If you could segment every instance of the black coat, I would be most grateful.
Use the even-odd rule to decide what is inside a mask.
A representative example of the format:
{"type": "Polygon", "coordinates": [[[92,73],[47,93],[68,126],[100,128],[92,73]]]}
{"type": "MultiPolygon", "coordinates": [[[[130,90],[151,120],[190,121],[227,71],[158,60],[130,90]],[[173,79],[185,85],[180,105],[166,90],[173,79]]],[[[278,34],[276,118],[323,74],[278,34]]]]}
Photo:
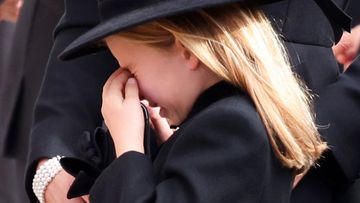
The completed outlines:
{"type": "Polygon", "coordinates": [[[35,0],[27,0],[24,4],[18,21],[16,25],[14,36],[7,59],[5,59],[1,77],[0,96],[1,100],[0,107],[0,152],[7,157],[11,157],[26,160],[29,138],[29,134],[32,122],[34,104],[38,94],[42,80],[50,50],[52,46],[52,32],[60,17],[63,11],[63,1],[35,0]]]}
{"type": "Polygon", "coordinates": [[[13,36],[14,28],[15,28],[15,24],[11,22],[4,21],[0,21],[0,51],[1,49],[0,55],[0,87],[2,86],[2,82],[1,81],[5,81],[2,78],[4,74],[5,68],[5,63],[7,60],[9,53],[9,49],[10,49],[13,36]]]}
{"type": "MultiPolygon", "coordinates": [[[[38,103],[32,137],[31,149],[27,179],[28,194],[34,200],[30,185],[34,172],[35,165],[40,158],[53,156],[58,154],[68,156],[80,156],[74,144],[84,130],[92,131],[96,125],[101,125],[100,104],[100,94],[102,86],[107,77],[116,67],[111,56],[105,52],[80,58],[73,61],[63,62],[57,60],[56,55],[70,42],[76,37],[97,23],[97,16],[93,13],[97,13],[95,1],[82,0],[70,1],[66,1],[67,9],[65,16],[58,27],[55,44],[50,61],[49,69],[42,93],[38,103]],[[62,84],[64,88],[60,88],[59,84],[62,84]]],[[[317,4],[312,1],[306,3],[302,0],[290,0],[277,3],[280,9],[268,14],[275,17],[274,24],[284,36],[291,53],[291,57],[296,69],[305,79],[310,88],[314,88],[316,93],[335,81],[340,74],[330,48],[333,42],[339,38],[339,29],[333,19],[329,22],[317,4]]],[[[92,194],[96,194],[96,190],[92,190],[92,194]]]]}
{"type": "MultiPolygon", "coordinates": [[[[334,202],[343,203],[355,203],[360,202],[360,160],[359,156],[360,130],[359,126],[360,114],[360,61],[358,58],[354,63],[345,73],[338,76],[332,83],[321,89],[320,95],[315,104],[318,124],[329,127],[320,129],[320,132],[327,141],[331,148],[331,152],[327,153],[324,159],[321,163],[322,167],[310,170],[309,172],[293,192],[292,197],[292,202],[296,203],[305,202],[328,203],[334,202]]],[[[359,0],[350,1],[348,8],[349,13],[354,19],[353,26],[359,23],[358,12],[360,9],[359,0]]]]}
{"type": "Polygon", "coordinates": [[[358,193],[359,181],[360,161],[359,157],[360,151],[359,147],[360,139],[359,135],[360,131],[359,125],[360,115],[360,87],[359,83],[360,79],[360,58],[352,66],[333,83],[329,85],[320,93],[320,97],[316,102],[317,121],[324,126],[329,125],[325,128],[323,128],[319,131],[329,144],[331,149],[320,163],[320,167],[315,168],[309,171],[293,192],[292,197],[292,202],[297,203],[309,201],[319,203],[343,202],[350,203],[360,202],[358,193]]]}
{"type": "Polygon", "coordinates": [[[66,11],[56,29],[54,45],[47,66],[47,71],[34,113],[34,124],[32,128],[26,178],[26,189],[31,202],[36,202],[36,198],[32,191],[31,185],[37,163],[40,159],[57,155],[72,156],[76,157],[80,156],[76,145],[78,138],[86,130],[92,131],[95,127],[101,125],[102,121],[100,110],[102,87],[108,77],[118,66],[116,62],[109,52],[100,53],[84,57],[68,62],[63,62],[57,59],[58,54],[71,42],[78,36],[86,31],[98,22],[97,9],[97,1],[79,0],[74,1],[70,0],[65,2],[66,11]]]}
{"type": "MultiPolygon", "coordinates": [[[[14,180],[17,174],[17,172],[15,176],[14,170],[13,161],[10,162],[9,160],[2,156],[0,156],[0,177],[2,181],[7,184],[0,184],[0,202],[17,202],[15,199],[17,195],[20,199],[25,200],[26,198],[23,191],[19,191],[16,195],[12,191],[22,185],[21,183],[19,186],[19,182],[14,180]],[[11,188],[11,190],[8,189],[11,188]]],[[[2,86],[1,84],[4,80],[2,78],[4,74],[4,63],[8,57],[9,52],[12,39],[15,25],[16,24],[12,23],[1,21],[0,24],[0,87],[2,86]]],[[[0,101],[0,107],[2,102],[0,101]]],[[[1,141],[0,144],[1,146],[1,141]]]]}
{"type": "Polygon", "coordinates": [[[176,132],[160,148],[153,161],[146,155],[136,152],[127,152],[119,157],[106,168],[97,180],[90,193],[90,202],[130,202],[171,202],[175,203],[192,202],[255,202],[284,203],[289,201],[293,178],[291,170],[284,168],[274,154],[264,126],[251,100],[247,95],[221,81],[207,90],[199,97],[189,115],[176,132]]]}
{"type": "Polygon", "coordinates": [[[0,191],[0,202],[26,202],[27,198],[24,188],[24,174],[29,142],[30,132],[32,121],[34,104],[38,94],[42,80],[50,50],[52,46],[52,33],[63,11],[63,0],[25,0],[18,20],[13,31],[12,37],[6,39],[7,46],[1,43],[0,52],[1,56],[0,73],[0,178],[1,182],[0,191]]]}
{"type": "Polygon", "coordinates": [[[350,0],[349,5],[348,5],[346,10],[347,12],[353,19],[352,25],[353,27],[360,24],[360,13],[359,15],[360,7],[360,2],[356,0],[350,0]]]}

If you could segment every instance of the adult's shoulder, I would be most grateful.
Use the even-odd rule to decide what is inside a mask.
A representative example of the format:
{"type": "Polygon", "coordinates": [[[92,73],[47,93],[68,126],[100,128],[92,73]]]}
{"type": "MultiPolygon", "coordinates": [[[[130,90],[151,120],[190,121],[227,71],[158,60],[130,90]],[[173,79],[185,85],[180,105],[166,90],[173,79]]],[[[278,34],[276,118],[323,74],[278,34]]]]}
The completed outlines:
{"type": "Polygon", "coordinates": [[[62,17],[55,30],[54,31],[54,35],[56,36],[63,31],[78,29],[83,29],[82,33],[96,25],[99,21],[98,6],[96,0],[75,0],[77,1],[69,0],[65,0],[65,12],[62,17]]]}

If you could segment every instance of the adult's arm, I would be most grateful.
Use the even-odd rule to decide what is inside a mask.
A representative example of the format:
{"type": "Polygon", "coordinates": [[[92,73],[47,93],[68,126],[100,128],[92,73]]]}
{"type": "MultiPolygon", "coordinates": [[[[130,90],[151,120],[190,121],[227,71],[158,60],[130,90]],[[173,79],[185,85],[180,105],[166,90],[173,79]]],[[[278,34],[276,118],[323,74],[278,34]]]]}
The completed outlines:
{"type": "Polygon", "coordinates": [[[360,2],[356,0],[350,0],[349,4],[348,4],[346,9],[347,13],[351,16],[353,20],[352,22],[352,26],[355,27],[355,26],[360,24],[360,16],[359,12],[360,6],[360,2]]]}
{"type": "Polygon", "coordinates": [[[360,160],[359,158],[360,150],[359,146],[360,142],[360,130],[359,126],[360,116],[360,58],[358,58],[344,73],[340,75],[337,81],[331,84],[321,92],[315,104],[318,124],[323,125],[328,127],[319,130],[330,146],[331,152],[341,168],[348,182],[349,181],[353,181],[358,175],[360,168],[360,160]]]}
{"type": "Polygon", "coordinates": [[[48,158],[58,155],[65,156],[79,156],[76,144],[79,136],[86,130],[92,131],[96,126],[101,124],[102,117],[100,113],[101,91],[104,83],[110,73],[114,71],[117,65],[110,53],[106,51],[65,62],[58,59],[57,57],[62,50],[71,42],[98,22],[97,9],[97,2],[86,0],[65,0],[65,13],[62,18],[55,31],[55,40],[53,48],[51,52],[41,92],[35,108],[35,116],[31,134],[30,149],[28,160],[28,166],[26,174],[26,187],[29,197],[32,202],[36,202],[36,198],[31,188],[32,180],[39,161],[48,158]]]}
{"type": "Polygon", "coordinates": [[[335,56],[339,63],[343,64],[344,66],[344,70],[346,70],[349,66],[359,54],[360,44],[360,16],[359,12],[360,6],[360,2],[356,0],[350,0],[350,1],[347,7],[346,11],[352,18],[352,28],[351,33],[344,32],[342,37],[339,43],[334,46],[333,49],[335,56]]]}

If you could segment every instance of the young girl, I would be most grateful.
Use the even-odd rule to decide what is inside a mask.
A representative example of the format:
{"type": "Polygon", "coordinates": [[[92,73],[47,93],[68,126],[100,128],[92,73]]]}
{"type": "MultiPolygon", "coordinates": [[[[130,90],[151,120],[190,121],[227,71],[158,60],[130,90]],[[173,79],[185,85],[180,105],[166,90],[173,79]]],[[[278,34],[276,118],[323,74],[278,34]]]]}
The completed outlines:
{"type": "Polygon", "coordinates": [[[262,11],[255,7],[242,3],[224,4],[232,1],[147,1],[108,1],[100,3],[104,22],[73,43],[67,51],[69,53],[91,43],[103,39],[121,66],[107,81],[103,89],[102,113],[115,145],[117,158],[100,175],[90,191],[90,202],[230,202],[288,202],[295,174],[308,170],[327,147],[325,143],[321,141],[314,123],[310,105],[310,96],[306,88],[292,72],[281,41],[262,11]],[[158,134],[161,145],[152,159],[145,155],[143,146],[144,120],[140,103],[143,99],[147,100],[153,126],[158,134]],[[168,126],[177,126],[175,132],[168,126]],[[158,115],[156,108],[160,109],[158,115]]]}

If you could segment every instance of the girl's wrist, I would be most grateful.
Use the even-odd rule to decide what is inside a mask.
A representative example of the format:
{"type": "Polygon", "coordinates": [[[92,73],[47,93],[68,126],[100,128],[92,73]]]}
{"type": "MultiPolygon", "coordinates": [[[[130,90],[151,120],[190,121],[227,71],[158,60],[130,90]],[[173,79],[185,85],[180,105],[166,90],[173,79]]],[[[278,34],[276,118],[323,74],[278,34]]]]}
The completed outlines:
{"type": "Polygon", "coordinates": [[[130,151],[135,151],[141,153],[145,154],[144,153],[144,148],[142,143],[141,145],[135,144],[132,145],[123,143],[121,144],[115,144],[115,146],[116,156],[119,157],[123,154],[130,151]]]}

